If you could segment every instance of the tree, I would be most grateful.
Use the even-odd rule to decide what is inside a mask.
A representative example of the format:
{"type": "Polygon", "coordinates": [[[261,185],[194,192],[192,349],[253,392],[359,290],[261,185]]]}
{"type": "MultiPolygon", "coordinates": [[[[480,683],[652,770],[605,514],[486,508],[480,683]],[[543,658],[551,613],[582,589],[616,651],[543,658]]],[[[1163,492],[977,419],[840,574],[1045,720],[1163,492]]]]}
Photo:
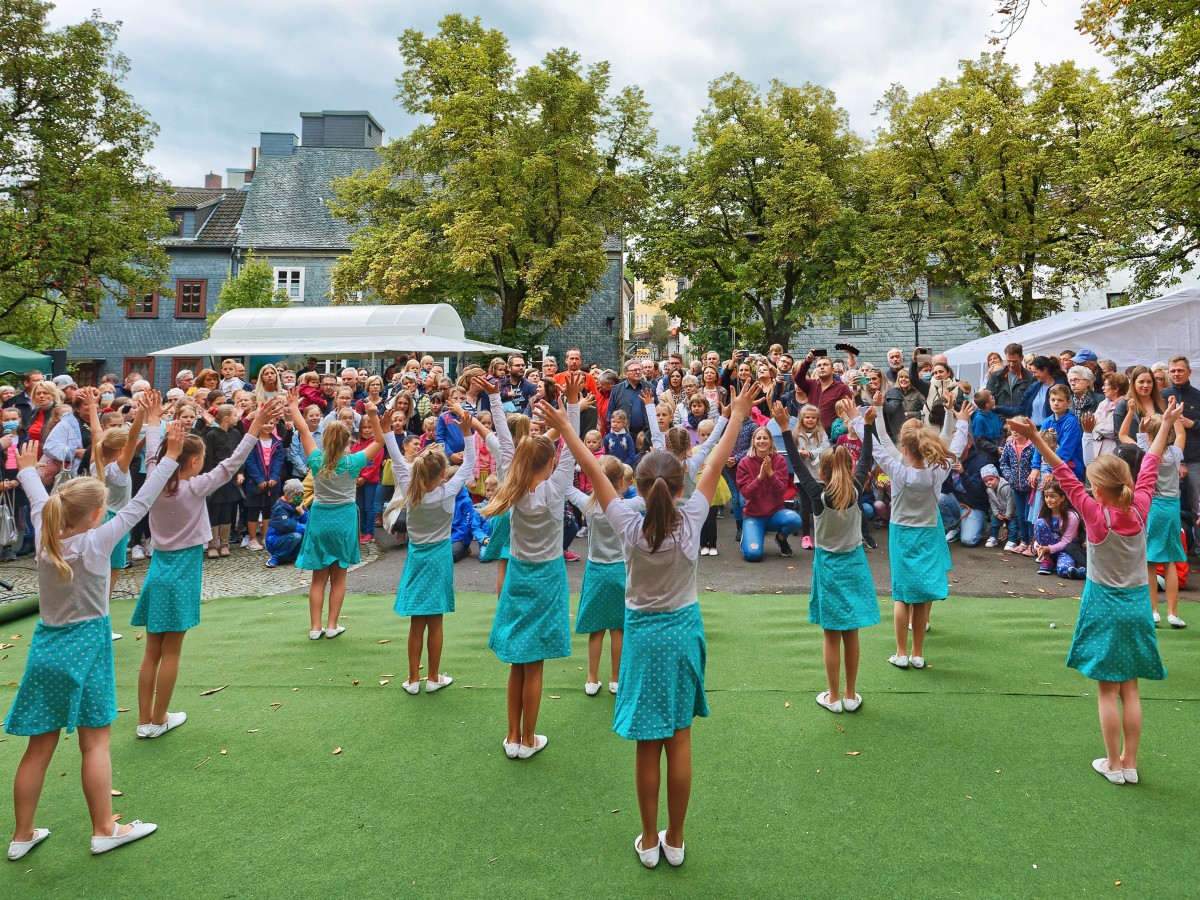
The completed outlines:
{"type": "Polygon", "coordinates": [[[1096,181],[1114,170],[1110,133],[1118,131],[1125,112],[1112,87],[1091,70],[1080,70],[1071,62],[1038,67],[1028,86],[1020,84],[1018,69],[997,53],[961,63],[959,76],[911,99],[902,86],[894,86],[879,105],[889,119],[871,156],[873,228],[878,244],[871,263],[877,278],[908,284],[925,277],[957,299],[962,313],[975,316],[990,332],[1001,330],[989,307],[998,307],[1012,326],[1060,311],[1063,294],[1069,287],[1100,283],[1135,237],[1132,224],[1112,200],[1094,189],[1096,181]]]}
{"type": "Polygon", "coordinates": [[[690,325],[724,320],[754,342],[788,344],[792,331],[811,316],[834,316],[851,299],[864,300],[870,289],[855,282],[864,233],[857,179],[861,144],[831,91],[809,84],[793,88],[775,80],[765,95],[744,79],[729,73],[710,85],[708,105],[694,127],[695,148],[684,155],[672,147],[659,154],[643,172],[650,198],[638,223],[632,267],[646,283],[656,283],[665,274],[687,275],[692,282],[666,310],[690,325]]]}
{"type": "Polygon", "coordinates": [[[646,334],[647,341],[656,349],[659,358],[665,356],[667,345],[671,336],[671,331],[668,318],[664,313],[657,313],[652,318],[646,334]]]}
{"type": "Polygon", "coordinates": [[[114,49],[119,26],[93,17],[57,30],[48,30],[47,14],[51,4],[37,0],[0,0],[0,249],[0,335],[41,349],[63,343],[75,321],[93,319],[103,297],[114,291],[122,304],[159,288],[168,270],[168,258],[156,242],[172,230],[162,195],[167,187],[143,161],[157,129],[121,85],[129,67],[126,58],[114,49]]]}
{"type": "Polygon", "coordinates": [[[335,297],[366,288],[384,303],[452,302],[468,318],[479,300],[500,307],[502,331],[512,331],[523,318],[563,325],[597,287],[609,263],[603,246],[607,235],[618,235],[637,196],[638,181],[621,167],[642,158],[654,140],[641,90],[629,87],[612,96],[607,62],[583,68],[578,55],[566,49],[551,50],[540,65],[519,73],[504,34],[459,15],[448,15],[433,38],[411,29],[399,38],[407,70],[398,82],[403,109],[427,121],[382,149],[379,168],[335,183],[334,213],[361,227],[332,277],[335,297]]]}
{"type": "Polygon", "coordinates": [[[290,305],[290,300],[286,291],[276,286],[274,275],[268,259],[257,255],[251,250],[237,273],[227,279],[221,289],[217,305],[207,317],[206,335],[210,332],[213,325],[224,313],[234,309],[261,308],[290,305]]]}
{"type": "Polygon", "coordinates": [[[1135,277],[1129,293],[1137,299],[1157,292],[1165,281],[1178,281],[1176,272],[1192,270],[1200,244],[1200,20],[1195,3],[1176,0],[1139,0],[1136,4],[1115,0],[1089,0],[1084,2],[1078,27],[1090,35],[1118,66],[1114,77],[1125,95],[1136,97],[1139,104],[1124,128],[1110,136],[1116,166],[1098,187],[1120,205],[1134,221],[1147,224],[1136,244],[1126,249],[1122,261],[1132,267],[1135,277]]]}

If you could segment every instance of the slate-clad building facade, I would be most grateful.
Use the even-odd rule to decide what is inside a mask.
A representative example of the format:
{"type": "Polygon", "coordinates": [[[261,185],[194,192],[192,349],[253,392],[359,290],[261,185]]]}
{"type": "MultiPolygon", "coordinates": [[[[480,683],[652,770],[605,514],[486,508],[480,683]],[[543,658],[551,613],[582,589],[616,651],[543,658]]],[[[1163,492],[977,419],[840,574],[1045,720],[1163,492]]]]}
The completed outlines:
{"type": "MultiPolygon", "coordinates": [[[[221,288],[251,250],[268,260],[277,283],[297,305],[327,305],[330,301],[330,279],[335,262],[348,251],[353,227],[329,213],[333,180],[376,167],[384,130],[368,111],[301,112],[301,134],[263,132],[248,182],[240,184],[246,170],[229,170],[231,185],[222,188],[213,175],[203,188],[178,188],[169,200],[169,213],[177,225],[176,234],[163,242],[171,262],[167,283],[176,297],[146,296],[126,309],[107,299],[94,322],[79,326],[68,346],[68,363],[80,383],[93,383],[103,373],[143,372],[159,390],[168,390],[180,368],[195,369],[209,361],[150,357],[152,351],[203,339],[207,315],[217,304],[221,288]]],[[[546,342],[560,355],[569,346],[580,346],[586,360],[616,368],[620,352],[623,240],[612,238],[604,245],[610,263],[601,286],[571,323],[550,332],[546,342]]],[[[481,303],[476,317],[464,323],[469,332],[486,333],[498,327],[499,311],[481,303]]]]}

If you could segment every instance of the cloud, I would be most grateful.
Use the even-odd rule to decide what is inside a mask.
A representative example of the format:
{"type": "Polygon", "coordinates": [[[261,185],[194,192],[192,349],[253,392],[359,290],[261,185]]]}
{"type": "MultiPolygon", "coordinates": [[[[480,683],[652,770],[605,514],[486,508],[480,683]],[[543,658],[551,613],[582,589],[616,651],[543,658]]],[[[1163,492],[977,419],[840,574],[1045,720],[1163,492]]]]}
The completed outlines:
{"type": "MultiPolygon", "coordinates": [[[[866,137],[880,123],[871,115],[876,102],[891,83],[903,83],[914,94],[955,73],[958,60],[986,51],[995,0],[941,0],[933,5],[900,0],[758,0],[754,3],[714,0],[699,4],[677,0],[609,0],[605,5],[547,0],[406,4],[385,0],[209,0],[202,4],[180,0],[62,0],[50,16],[55,25],[86,18],[98,4],[102,18],[123,21],[119,46],[133,64],[127,86],[162,129],[149,161],[175,184],[200,184],[207,171],[246,166],[260,131],[299,131],[299,112],[323,109],[369,109],[393,138],[413,125],[395,99],[395,80],[403,71],[396,38],[406,27],[433,33],[440,18],[451,11],[480,16],[486,26],[504,30],[522,67],[539,61],[548,50],[565,45],[579,53],[585,64],[608,60],[614,87],[637,83],[646,91],[662,141],[686,146],[711,81],[730,70],[762,86],[775,77],[787,83],[816,82],[834,90],[856,129],[866,137]]],[[[1008,56],[1030,73],[1035,61],[1052,62],[1067,58],[1108,70],[1087,39],[1073,32],[1079,1],[1048,3],[1033,0],[1027,20],[1008,48],[1008,56]]]]}

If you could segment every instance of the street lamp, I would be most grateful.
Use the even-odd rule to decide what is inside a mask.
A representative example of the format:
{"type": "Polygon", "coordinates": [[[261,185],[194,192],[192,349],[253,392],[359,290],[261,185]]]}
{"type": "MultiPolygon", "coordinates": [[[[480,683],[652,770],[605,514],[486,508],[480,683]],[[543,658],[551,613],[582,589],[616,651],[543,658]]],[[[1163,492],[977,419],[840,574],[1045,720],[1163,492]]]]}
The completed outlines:
{"type": "Polygon", "coordinates": [[[910,319],[913,323],[914,327],[914,347],[920,347],[919,332],[919,323],[922,318],[924,299],[915,292],[905,301],[907,305],[910,319]]]}

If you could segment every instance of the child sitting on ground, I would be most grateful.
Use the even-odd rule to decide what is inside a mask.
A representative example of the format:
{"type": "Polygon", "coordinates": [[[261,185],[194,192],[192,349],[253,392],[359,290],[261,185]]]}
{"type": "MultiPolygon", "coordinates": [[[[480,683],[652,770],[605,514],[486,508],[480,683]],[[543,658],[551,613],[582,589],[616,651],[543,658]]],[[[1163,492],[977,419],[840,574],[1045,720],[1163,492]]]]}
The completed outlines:
{"type": "Polygon", "coordinates": [[[1082,544],[1081,520],[1059,483],[1051,476],[1043,486],[1043,510],[1034,527],[1035,549],[1039,562],[1038,575],[1057,575],[1071,579],[1082,579],[1086,576],[1085,554],[1082,544]]]}
{"type": "Polygon", "coordinates": [[[981,476],[988,493],[990,519],[989,528],[989,536],[985,546],[990,548],[998,545],[1000,526],[1008,526],[1010,542],[1014,532],[1012,523],[1015,512],[1015,505],[1012,488],[1008,482],[1001,478],[997,466],[987,465],[981,469],[981,476]]]}
{"type": "Polygon", "coordinates": [[[304,492],[302,481],[290,478],[284,485],[281,497],[273,504],[265,538],[265,546],[270,555],[266,561],[266,567],[276,567],[281,563],[294,562],[298,554],[308,519],[308,510],[303,506],[304,492]]]}

